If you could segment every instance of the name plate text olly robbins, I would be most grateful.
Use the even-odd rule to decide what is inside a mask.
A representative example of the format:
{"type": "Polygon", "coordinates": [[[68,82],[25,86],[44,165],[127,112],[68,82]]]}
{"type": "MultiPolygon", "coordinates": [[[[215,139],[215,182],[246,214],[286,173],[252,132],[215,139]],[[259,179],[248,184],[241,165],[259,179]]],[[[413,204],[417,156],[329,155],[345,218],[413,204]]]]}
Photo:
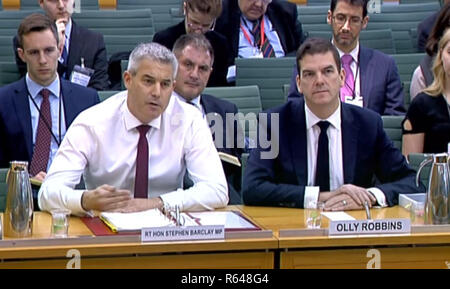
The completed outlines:
{"type": "Polygon", "coordinates": [[[329,227],[329,236],[345,235],[384,234],[407,234],[411,232],[411,226],[410,219],[381,219],[377,220],[355,220],[331,221],[329,227]]]}

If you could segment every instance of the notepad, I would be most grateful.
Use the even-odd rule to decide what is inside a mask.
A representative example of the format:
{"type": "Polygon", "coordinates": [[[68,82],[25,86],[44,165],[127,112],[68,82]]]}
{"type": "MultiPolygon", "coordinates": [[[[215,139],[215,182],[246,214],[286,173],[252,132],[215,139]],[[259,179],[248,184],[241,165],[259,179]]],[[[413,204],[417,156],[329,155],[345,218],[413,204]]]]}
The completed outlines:
{"type": "Polygon", "coordinates": [[[175,226],[175,223],[164,215],[159,209],[153,209],[139,212],[129,213],[102,212],[100,215],[100,219],[114,232],[138,231],[144,228],[158,227],[171,226],[175,226]]]}
{"type": "Polygon", "coordinates": [[[237,166],[240,167],[241,165],[241,164],[238,158],[235,156],[222,152],[218,152],[219,156],[221,160],[237,166]]]}

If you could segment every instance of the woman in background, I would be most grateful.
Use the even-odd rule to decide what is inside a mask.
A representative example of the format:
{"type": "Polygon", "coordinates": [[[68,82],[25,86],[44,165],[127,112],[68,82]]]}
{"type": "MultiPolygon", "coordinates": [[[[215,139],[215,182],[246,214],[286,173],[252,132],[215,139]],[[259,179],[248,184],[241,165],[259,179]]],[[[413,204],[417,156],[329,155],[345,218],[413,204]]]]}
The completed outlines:
{"type": "Polygon", "coordinates": [[[403,122],[403,139],[402,152],[406,156],[411,153],[434,153],[447,152],[447,147],[450,140],[450,27],[444,33],[438,44],[438,50],[435,58],[433,62],[433,73],[434,79],[431,85],[425,89],[415,97],[410,105],[407,113],[403,122]]]}

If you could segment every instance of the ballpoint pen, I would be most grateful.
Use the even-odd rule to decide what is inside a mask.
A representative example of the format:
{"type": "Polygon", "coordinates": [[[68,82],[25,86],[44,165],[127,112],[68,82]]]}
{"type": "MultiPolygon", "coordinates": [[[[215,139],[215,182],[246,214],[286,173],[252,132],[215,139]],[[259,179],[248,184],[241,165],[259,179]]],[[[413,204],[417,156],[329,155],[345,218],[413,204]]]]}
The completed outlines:
{"type": "Polygon", "coordinates": [[[371,219],[371,215],[368,203],[367,201],[364,201],[364,206],[366,213],[367,219],[371,220],[369,219],[371,219]]]}

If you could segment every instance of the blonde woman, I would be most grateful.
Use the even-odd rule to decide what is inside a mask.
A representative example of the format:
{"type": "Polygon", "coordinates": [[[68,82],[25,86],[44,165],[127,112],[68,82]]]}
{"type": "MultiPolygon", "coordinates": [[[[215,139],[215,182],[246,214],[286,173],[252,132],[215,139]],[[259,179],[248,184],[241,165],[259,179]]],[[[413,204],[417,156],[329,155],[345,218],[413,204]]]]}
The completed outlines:
{"type": "Polygon", "coordinates": [[[422,92],[416,96],[410,106],[403,123],[403,144],[402,151],[405,156],[411,153],[433,153],[446,152],[448,143],[450,142],[450,27],[444,33],[439,43],[438,52],[433,64],[434,82],[422,92]]]}

